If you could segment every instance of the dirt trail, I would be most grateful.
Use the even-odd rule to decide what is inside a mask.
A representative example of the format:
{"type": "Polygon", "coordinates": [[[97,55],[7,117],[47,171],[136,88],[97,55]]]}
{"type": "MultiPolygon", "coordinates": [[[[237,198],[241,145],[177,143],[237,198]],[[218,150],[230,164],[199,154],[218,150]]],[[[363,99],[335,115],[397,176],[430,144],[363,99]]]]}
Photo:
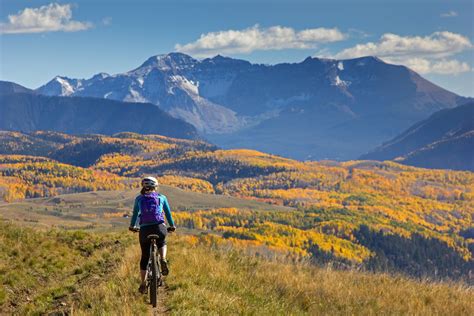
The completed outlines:
{"type": "MultiPolygon", "coordinates": [[[[164,279],[163,285],[158,288],[158,298],[157,307],[153,308],[150,304],[149,293],[143,295],[141,301],[149,307],[149,315],[169,315],[169,309],[166,305],[168,294],[168,287],[166,283],[166,276],[164,279]]],[[[136,245],[134,245],[130,248],[129,248],[121,265],[120,264],[121,271],[119,271],[119,276],[124,278],[128,278],[132,275],[137,272],[138,263],[140,259],[140,248],[136,245]]],[[[135,291],[138,286],[138,282],[132,284],[132,291],[135,291]]],[[[172,274],[167,277],[172,277],[172,274]]]]}
{"type": "MultiPolygon", "coordinates": [[[[148,312],[145,314],[152,315],[169,315],[169,310],[166,305],[168,293],[168,289],[165,278],[163,285],[158,290],[158,300],[157,307],[153,308],[149,303],[149,294],[143,295],[138,294],[137,290],[139,283],[138,277],[133,277],[138,275],[138,263],[140,259],[140,249],[137,244],[133,244],[126,252],[118,269],[118,279],[127,280],[128,291],[124,291],[128,294],[122,299],[134,301],[139,298],[136,303],[147,305],[148,312]],[[129,280],[132,276],[133,280],[129,280]]],[[[122,311],[122,314],[127,315],[136,315],[136,311],[126,309],[122,311]]],[[[122,306],[130,306],[133,304],[129,303],[130,304],[122,304],[122,306]]]]}
{"type": "Polygon", "coordinates": [[[164,282],[162,286],[158,288],[158,301],[157,306],[156,308],[152,308],[152,314],[155,315],[169,315],[169,311],[170,311],[166,305],[167,298],[168,294],[168,288],[165,282],[164,282]]]}

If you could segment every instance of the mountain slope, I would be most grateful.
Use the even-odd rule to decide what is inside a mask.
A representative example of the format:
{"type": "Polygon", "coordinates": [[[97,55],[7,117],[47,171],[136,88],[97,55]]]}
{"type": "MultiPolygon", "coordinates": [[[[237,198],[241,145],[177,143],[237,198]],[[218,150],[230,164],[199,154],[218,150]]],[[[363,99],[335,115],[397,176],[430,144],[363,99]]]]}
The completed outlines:
{"type": "Polygon", "coordinates": [[[439,111],[428,118],[414,125],[400,135],[371,152],[360,157],[362,159],[385,160],[391,160],[395,159],[400,162],[411,165],[416,166],[432,168],[445,168],[461,170],[469,170],[474,171],[474,103],[471,102],[453,109],[439,111]]]}
{"type": "Polygon", "coordinates": [[[182,53],[171,53],[151,57],[136,69],[122,74],[110,75],[101,73],[89,79],[71,79],[58,76],[37,90],[40,94],[71,96],[90,96],[132,102],[149,102],[158,105],[172,115],[184,119],[220,146],[252,148],[301,159],[352,159],[400,133],[414,123],[441,109],[454,107],[467,100],[431,83],[406,67],[388,64],[375,57],[368,57],[346,60],[309,58],[299,63],[270,65],[252,64],[248,62],[219,56],[198,60],[182,53]]]}
{"type": "Polygon", "coordinates": [[[0,94],[4,94],[21,93],[36,93],[32,90],[15,83],[7,81],[0,81],[0,94]]]}
{"type": "Polygon", "coordinates": [[[0,129],[4,130],[21,131],[50,130],[76,134],[87,133],[93,133],[110,134],[127,131],[140,133],[155,134],[183,138],[197,138],[197,132],[193,126],[179,119],[174,118],[154,105],[150,104],[125,103],[116,101],[93,98],[71,98],[46,96],[24,93],[0,94],[0,129]]]}

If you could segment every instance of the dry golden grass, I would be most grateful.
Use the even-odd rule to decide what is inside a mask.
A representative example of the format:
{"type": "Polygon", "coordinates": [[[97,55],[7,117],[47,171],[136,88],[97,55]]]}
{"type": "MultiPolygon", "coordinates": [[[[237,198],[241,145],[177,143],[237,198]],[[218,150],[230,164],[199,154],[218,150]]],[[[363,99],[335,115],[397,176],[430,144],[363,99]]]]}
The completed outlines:
{"type": "Polygon", "coordinates": [[[113,271],[108,275],[106,280],[103,280],[97,284],[92,284],[82,289],[74,311],[74,315],[134,315],[145,314],[149,309],[144,300],[146,298],[140,296],[137,292],[139,282],[138,271],[139,247],[134,247],[130,248],[119,260],[117,270],[113,271]]]}
{"type": "MultiPolygon", "coordinates": [[[[403,277],[354,271],[340,271],[303,264],[284,263],[250,256],[232,247],[219,248],[201,243],[199,237],[179,234],[169,236],[170,275],[166,278],[166,286],[160,289],[160,306],[155,314],[190,315],[399,315],[474,315],[474,290],[458,283],[437,283],[421,282],[403,277]]],[[[92,264],[97,255],[107,259],[103,269],[92,269],[82,282],[58,282],[54,277],[54,293],[50,295],[54,301],[45,301],[40,309],[32,305],[21,309],[26,314],[60,311],[75,315],[147,315],[153,312],[146,296],[138,294],[138,263],[140,254],[138,242],[132,242],[132,246],[115,248],[108,246],[90,257],[61,258],[67,261],[65,266],[92,264]],[[55,292],[66,294],[57,302],[64,302],[64,307],[54,302],[55,292]],[[81,258],[73,263],[73,258],[81,258]],[[66,289],[73,288],[72,292],[66,289]]],[[[105,242],[103,233],[89,233],[83,238],[105,242]]],[[[131,236],[123,230],[123,246],[129,245],[131,236]]],[[[33,298],[43,294],[44,289],[29,287],[36,292],[30,294],[33,298]]],[[[29,233],[38,236],[29,228],[21,228],[29,233]]],[[[69,270],[61,270],[65,277],[69,270]]],[[[33,264],[31,273],[37,273],[33,264]]],[[[45,284],[48,289],[51,285],[45,284]]]]}
{"type": "MultiPolygon", "coordinates": [[[[227,315],[231,314],[250,315],[472,315],[474,311],[474,294],[472,290],[460,284],[456,284],[420,282],[402,277],[383,274],[373,274],[354,271],[338,271],[301,264],[280,263],[247,256],[231,249],[224,250],[190,242],[187,236],[173,236],[170,240],[171,273],[166,282],[166,290],[162,288],[160,294],[160,305],[156,314],[189,315],[227,315]]],[[[139,249],[136,245],[131,247],[119,261],[117,270],[113,271],[105,278],[82,288],[73,310],[75,315],[143,315],[152,314],[152,308],[147,303],[147,296],[137,294],[139,249]]]]}
{"type": "Polygon", "coordinates": [[[201,245],[193,247],[183,236],[172,243],[170,254],[172,262],[172,271],[167,283],[170,289],[167,303],[172,314],[183,315],[215,314],[276,315],[398,315],[402,314],[419,315],[474,315],[474,292],[465,286],[457,284],[419,282],[402,277],[383,274],[373,274],[354,271],[335,271],[307,265],[295,265],[268,261],[242,255],[233,250],[217,250],[201,245]]]}

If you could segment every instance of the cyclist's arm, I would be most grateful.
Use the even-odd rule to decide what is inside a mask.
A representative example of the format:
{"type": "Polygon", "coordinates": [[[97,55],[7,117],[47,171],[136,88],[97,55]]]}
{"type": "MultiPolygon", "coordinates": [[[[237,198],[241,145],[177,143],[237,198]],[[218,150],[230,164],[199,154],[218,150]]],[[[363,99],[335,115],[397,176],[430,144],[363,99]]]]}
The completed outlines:
{"type": "Polygon", "coordinates": [[[135,227],[136,224],[139,211],[138,198],[138,196],[135,200],[133,209],[133,213],[130,224],[130,227],[135,227]]]}
{"type": "Polygon", "coordinates": [[[165,215],[169,225],[171,226],[175,226],[171,213],[170,207],[168,201],[166,197],[165,196],[163,203],[163,209],[165,213],[165,215]]]}

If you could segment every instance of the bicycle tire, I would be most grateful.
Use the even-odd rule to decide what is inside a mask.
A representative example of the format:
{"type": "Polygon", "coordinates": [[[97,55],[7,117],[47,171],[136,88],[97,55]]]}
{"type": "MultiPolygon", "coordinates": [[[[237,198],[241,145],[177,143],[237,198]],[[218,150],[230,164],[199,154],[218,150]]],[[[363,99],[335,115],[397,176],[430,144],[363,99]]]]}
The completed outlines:
{"type": "Polygon", "coordinates": [[[158,272],[159,274],[158,267],[157,256],[156,245],[153,245],[152,254],[151,274],[152,273],[150,284],[150,304],[154,307],[158,306],[157,305],[157,298],[158,292],[157,294],[158,284],[158,272]]]}

